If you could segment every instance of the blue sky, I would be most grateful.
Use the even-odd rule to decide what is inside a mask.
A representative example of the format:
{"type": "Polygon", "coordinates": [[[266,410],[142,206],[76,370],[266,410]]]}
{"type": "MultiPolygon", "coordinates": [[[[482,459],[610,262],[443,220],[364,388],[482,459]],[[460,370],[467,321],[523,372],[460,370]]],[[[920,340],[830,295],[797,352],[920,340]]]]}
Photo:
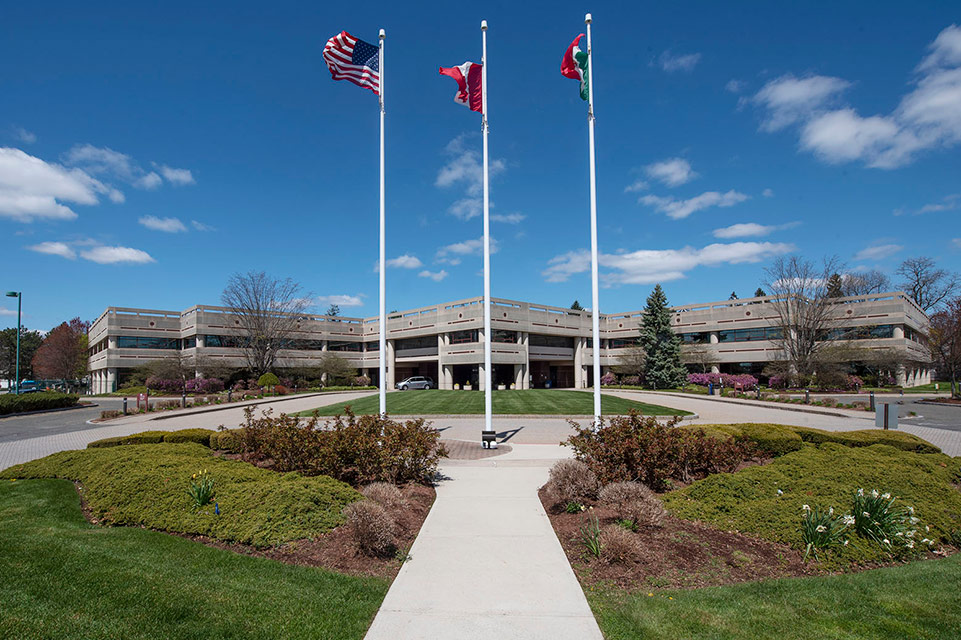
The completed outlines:
{"type": "MultiPolygon", "coordinates": [[[[492,182],[492,295],[559,305],[590,301],[586,108],[573,81],[559,75],[560,58],[590,9],[594,17],[594,62],[602,312],[639,309],[654,283],[662,282],[672,304],[725,299],[733,289],[746,298],[763,279],[763,269],[778,254],[837,255],[852,269],[877,268],[890,274],[903,258],[927,254],[951,271],[961,268],[961,9],[950,3],[820,3],[786,7],[773,3],[492,3],[451,11],[448,3],[327,5],[312,3],[34,3],[5,7],[0,29],[0,252],[5,258],[0,290],[24,290],[25,325],[45,330],[74,315],[93,319],[109,305],[181,310],[195,304],[217,304],[225,281],[235,271],[261,270],[298,281],[317,298],[317,311],[338,300],[345,315],[377,314],[377,99],[370,91],[331,79],[320,56],[326,39],[341,30],[375,43],[378,27],[386,28],[388,279],[388,309],[403,309],[482,294],[479,190],[480,116],[452,102],[456,85],[436,68],[480,59],[479,20],[488,19],[492,182]]],[[[0,326],[16,324],[14,299],[0,299],[0,326]]]]}

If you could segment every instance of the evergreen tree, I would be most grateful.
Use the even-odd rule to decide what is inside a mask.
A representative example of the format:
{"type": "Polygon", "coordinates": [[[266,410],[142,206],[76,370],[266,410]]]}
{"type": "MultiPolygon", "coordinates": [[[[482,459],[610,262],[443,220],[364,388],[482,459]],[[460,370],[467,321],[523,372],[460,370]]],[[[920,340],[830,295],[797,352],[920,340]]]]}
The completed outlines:
{"type": "Polygon", "coordinates": [[[680,337],[671,329],[671,315],[663,289],[658,284],[648,298],[641,325],[641,342],[646,353],[645,380],[648,385],[659,389],[679,387],[686,383],[687,370],[681,363],[680,353],[681,347],[680,337]]]}
{"type": "Polygon", "coordinates": [[[826,295],[830,298],[836,298],[843,297],[843,281],[841,277],[838,273],[833,273],[829,278],[827,284],[827,290],[826,295]]]}
{"type": "Polygon", "coordinates": [[[729,297],[729,300],[735,300],[739,299],[735,291],[732,291],[729,297]]]}
{"type": "Polygon", "coordinates": [[[764,297],[767,295],[763,289],[759,287],[758,287],[754,293],[754,297],[764,297]]]}
{"type": "Polygon", "coordinates": [[[580,304],[578,300],[575,300],[571,306],[570,307],[571,310],[584,310],[584,309],[580,304]]]}

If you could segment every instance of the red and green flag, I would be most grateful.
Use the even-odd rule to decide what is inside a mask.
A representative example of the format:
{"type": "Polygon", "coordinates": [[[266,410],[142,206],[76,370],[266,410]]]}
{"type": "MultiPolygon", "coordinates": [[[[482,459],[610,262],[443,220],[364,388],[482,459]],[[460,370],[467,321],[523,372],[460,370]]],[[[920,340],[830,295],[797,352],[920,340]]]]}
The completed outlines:
{"type": "Polygon", "coordinates": [[[568,78],[580,80],[580,97],[587,102],[589,98],[588,57],[587,52],[581,50],[578,45],[579,41],[585,35],[582,33],[577,36],[568,48],[562,61],[561,68],[562,75],[568,78]]]}

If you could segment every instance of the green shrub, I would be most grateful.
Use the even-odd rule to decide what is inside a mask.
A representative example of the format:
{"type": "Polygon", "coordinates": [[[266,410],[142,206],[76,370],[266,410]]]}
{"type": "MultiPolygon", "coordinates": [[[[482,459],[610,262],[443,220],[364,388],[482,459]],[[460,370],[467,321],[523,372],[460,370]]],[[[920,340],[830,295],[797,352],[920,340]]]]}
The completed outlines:
{"type": "Polygon", "coordinates": [[[27,412],[71,407],[78,404],[79,396],[74,394],[65,394],[57,392],[36,392],[17,395],[9,394],[0,395],[0,415],[4,415],[27,412]]]}
{"type": "Polygon", "coordinates": [[[346,505],[361,499],[361,495],[345,484],[328,477],[307,477],[294,473],[282,474],[245,463],[214,457],[208,448],[195,443],[121,446],[62,452],[0,472],[0,478],[61,478],[81,482],[86,502],[94,517],[105,524],[141,526],[167,531],[203,535],[223,540],[247,543],[262,547],[317,536],[344,522],[342,510],[346,505]],[[187,492],[193,475],[205,468],[216,481],[217,501],[220,512],[217,516],[212,508],[195,509],[187,492]]]}
{"type": "Polygon", "coordinates": [[[272,387],[278,385],[280,381],[278,377],[274,374],[269,372],[260,376],[257,383],[260,387],[272,387]]]}
{"type": "Polygon", "coordinates": [[[88,443],[87,448],[100,448],[117,446],[122,445],[155,444],[161,443],[170,432],[166,431],[146,431],[143,432],[122,436],[113,437],[99,440],[88,443]]]}
{"type": "Polygon", "coordinates": [[[355,416],[348,408],[345,415],[330,419],[322,427],[315,416],[302,425],[298,417],[284,414],[274,417],[269,409],[256,419],[253,408],[248,406],[245,410],[245,424],[241,431],[242,449],[247,459],[270,459],[276,471],[299,471],[307,475],[327,475],[355,486],[378,482],[401,484],[409,482],[430,483],[435,476],[440,458],[448,454],[440,441],[440,434],[422,419],[397,422],[380,415],[355,416]]]}
{"type": "Polygon", "coordinates": [[[803,439],[789,427],[777,424],[742,423],[738,424],[685,425],[680,428],[691,430],[701,430],[707,435],[723,440],[732,437],[739,442],[750,442],[763,452],[776,457],[798,450],[803,446],[803,439]]]}
{"type": "Polygon", "coordinates": [[[234,453],[238,453],[242,451],[242,438],[240,429],[231,429],[218,431],[214,433],[210,436],[210,448],[217,450],[222,450],[234,453]]]}
{"type": "Polygon", "coordinates": [[[640,482],[657,491],[665,490],[672,480],[689,481],[713,473],[732,471],[745,460],[755,456],[760,452],[749,442],[735,442],[733,438],[720,439],[697,430],[675,428],[681,419],[675,417],[663,424],[654,416],[641,416],[632,410],[628,416],[611,417],[606,425],[584,427],[572,422],[575,433],[564,442],[574,450],[576,459],[586,463],[603,485],[613,482],[640,482]]]}
{"type": "Polygon", "coordinates": [[[177,443],[194,442],[210,448],[211,443],[211,439],[217,432],[209,429],[195,428],[187,429],[169,432],[164,436],[163,441],[166,443],[177,443]]]}
{"type": "Polygon", "coordinates": [[[875,429],[836,432],[804,427],[786,427],[799,435],[802,440],[813,444],[836,443],[851,447],[862,447],[880,444],[888,445],[906,451],[910,451],[918,453],[941,453],[941,449],[921,438],[912,434],[900,431],[875,429]]]}
{"type": "MultiPolygon", "coordinates": [[[[947,541],[949,532],[961,526],[961,494],[953,483],[961,480],[961,460],[940,454],[919,454],[884,445],[853,447],[833,443],[809,446],[777,458],[767,465],[752,467],[733,474],[715,474],[665,496],[663,500],[669,511],[682,518],[703,521],[725,530],[741,531],[801,549],[806,547],[797,521],[804,504],[816,505],[823,509],[834,508],[837,513],[846,513],[851,505],[851,497],[858,488],[867,487],[890,493],[903,504],[912,506],[921,524],[930,526],[929,537],[947,541]]],[[[888,552],[872,542],[857,537],[830,555],[839,567],[851,562],[864,563],[889,559],[888,552]]]]}

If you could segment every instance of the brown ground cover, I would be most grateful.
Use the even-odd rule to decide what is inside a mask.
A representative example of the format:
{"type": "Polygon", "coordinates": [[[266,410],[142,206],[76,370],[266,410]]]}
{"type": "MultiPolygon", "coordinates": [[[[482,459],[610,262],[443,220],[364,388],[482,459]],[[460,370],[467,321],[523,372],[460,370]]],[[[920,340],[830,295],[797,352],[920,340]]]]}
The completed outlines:
{"type": "Polygon", "coordinates": [[[667,515],[661,527],[640,527],[636,534],[639,544],[636,552],[620,561],[594,557],[588,553],[582,540],[582,529],[592,515],[597,517],[602,528],[616,524],[615,512],[601,505],[590,505],[587,511],[572,514],[565,512],[562,505],[555,505],[542,487],[539,495],[560,542],[575,572],[585,587],[602,584],[613,585],[632,591],[654,588],[694,588],[773,578],[818,574],[817,569],[802,562],[802,554],[787,546],[752,538],[738,533],[721,531],[696,522],[686,521],[667,515]]]}

